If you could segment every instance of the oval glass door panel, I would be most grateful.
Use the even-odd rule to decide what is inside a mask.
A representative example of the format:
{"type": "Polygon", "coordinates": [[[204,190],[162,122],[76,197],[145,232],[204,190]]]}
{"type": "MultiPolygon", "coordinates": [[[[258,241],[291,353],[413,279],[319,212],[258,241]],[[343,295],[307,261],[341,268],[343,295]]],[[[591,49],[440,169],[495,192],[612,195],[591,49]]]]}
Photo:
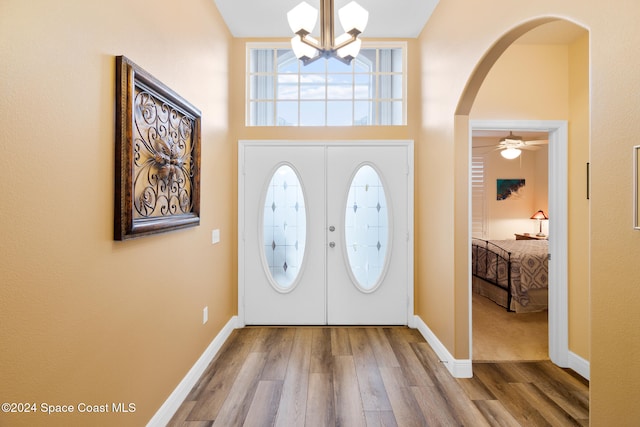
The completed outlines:
{"type": "Polygon", "coordinates": [[[378,174],[374,168],[368,165],[363,165],[356,173],[351,183],[347,199],[345,215],[345,247],[349,263],[351,274],[357,285],[363,292],[370,292],[375,290],[384,272],[389,251],[389,216],[387,200],[382,182],[378,174]]]}
{"type": "Polygon", "coordinates": [[[305,252],[306,234],[306,216],[305,201],[302,186],[297,174],[289,165],[282,165],[273,174],[266,191],[263,213],[263,241],[264,259],[273,283],[278,291],[289,292],[294,288],[300,273],[305,252]]]}

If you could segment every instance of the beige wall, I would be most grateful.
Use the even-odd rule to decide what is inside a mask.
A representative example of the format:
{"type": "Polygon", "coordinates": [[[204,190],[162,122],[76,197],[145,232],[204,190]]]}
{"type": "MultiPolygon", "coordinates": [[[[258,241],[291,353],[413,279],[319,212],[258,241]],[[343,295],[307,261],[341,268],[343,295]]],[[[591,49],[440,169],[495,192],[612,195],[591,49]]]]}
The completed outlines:
{"type": "Polygon", "coordinates": [[[0,270],[0,401],[47,403],[57,405],[135,403],[136,413],[95,415],[81,414],[51,416],[0,414],[0,425],[104,425],[143,426],[155,413],[227,321],[236,313],[236,285],[235,190],[234,143],[229,138],[228,88],[230,36],[211,0],[191,0],[183,5],[167,0],[151,2],[138,0],[89,1],[3,0],[0,4],[0,88],[1,145],[0,270]],[[201,223],[200,227],[123,242],[113,241],[115,55],[125,55],[202,110],[202,172],[201,223]],[[211,229],[221,229],[222,242],[211,246],[211,229]],[[202,307],[209,306],[209,323],[202,325],[202,307]]]}
{"type": "Polygon", "coordinates": [[[588,265],[590,240],[589,231],[589,215],[590,203],[587,197],[586,163],[590,161],[589,144],[590,139],[589,120],[589,37],[586,33],[569,46],[569,132],[569,218],[569,264],[569,349],[587,360],[590,360],[590,313],[589,270],[588,265]]]}
{"type": "MultiPolygon", "coordinates": [[[[640,64],[640,57],[629,54],[640,41],[635,21],[640,11],[640,3],[627,0],[612,5],[576,0],[555,1],[551,0],[516,4],[508,0],[473,3],[462,0],[441,0],[419,40],[422,60],[422,129],[417,157],[418,182],[427,182],[435,176],[447,176],[447,170],[455,169],[455,182],[433,187],[421,186],[416,190],[420,208],[417,214],[416,223],[439,223],[442,229],[427,236],[417,236],[418,252],[439,259],[441,267],[419,269],[417,311],[456,357],[464,357],[468,352],[468,319],[465,296],[467,286],[466,249],[468,199],[460,182],[468,179],[464,159],[468,154],[468,115],[483,78],[500,55],[519,35],[519,28],[534,27],[543,16],[563,17],[581,24],[590,31],[589,50],[590,136],[591,174],[590,230],[587,234],[591,241],[590,265],[591,305],[590,311],[591,333],[588,355],[591,369],[591,425],[630,425],[640,418],[640,410],[635,402],[639,387],[640,317],[634,303],[640,298],[637,279],[640,275],[640,235],[631,229],[631,205],[632,183],[631,151],[640,130],[640,122],[634,119],[639,114],[637,69],[640,64]],[[436,208],[428,205],[425,200],[442,200],[436,208]],[[454,311],[449,303],[452,299],[457,303],[454,311]]],[[[569,95],[573,100],[578,94],[573,90],[569,95]]],[[[581,62],[572,55],[571,64],[581,62]]],[[[578,120],[585,122],[584,112],[578,120]]]]}
{"type": "Polygon", "coordinates": [[[513,44],[498,59],[484,80],[471,109],[470,118],[474,120],[498,119],[503,120],[567,120],[569,115],[568,90],[569,79],[568,46],[564,44],[553,45],[513,44]]]}

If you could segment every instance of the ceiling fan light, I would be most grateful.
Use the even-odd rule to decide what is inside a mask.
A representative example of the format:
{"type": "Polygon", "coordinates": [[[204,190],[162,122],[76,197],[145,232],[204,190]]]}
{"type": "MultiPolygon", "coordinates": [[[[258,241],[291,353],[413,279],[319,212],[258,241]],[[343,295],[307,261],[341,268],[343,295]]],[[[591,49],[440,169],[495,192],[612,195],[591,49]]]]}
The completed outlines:
{"type": "Polygon", "coordinates": [[[369,12],[366,10],[356,2],[353,1],[348,4],[339,10],[339,16],[340,22],[345,32],[350,32],[353,30],[357,30],[358,34],[364,32],[368,22],[369,12]]]}
{"type": "Polygon", "coordinates": [[[297,34],[299,31],[303,30],[308,34],[312,32],[316,24],[319,11],[307,3],[303,1],[287,13],[288,22],[292,31],[297,34]]]}
{"type": "Polygon", "coordinates": [[[521,152],[521,150],[516,148],[512,148],[510,147],[500,151],[501,156],[506,159],[511,160],[516,158],[520,156],[521,152]]]}

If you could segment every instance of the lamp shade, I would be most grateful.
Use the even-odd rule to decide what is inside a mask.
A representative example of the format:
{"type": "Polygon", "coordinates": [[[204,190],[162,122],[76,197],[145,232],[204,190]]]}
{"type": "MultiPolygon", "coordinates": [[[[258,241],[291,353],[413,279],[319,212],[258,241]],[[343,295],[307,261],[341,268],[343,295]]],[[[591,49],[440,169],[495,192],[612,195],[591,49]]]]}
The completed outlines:
{"type": "Polygon", "coordinates": [[[511,160],[516,158],[521,155],[521,150],[519,149],[510,147],[503,150],[499,153],[506,159],[507,159],[511,160]]]}
{"type": "Polygon", "coordinates": [[[530,219],[543,220],[547,220],[549,219],[547,215],[541,210],[538,210],[537,212],[532,215],[530,219]]]}
{"type": "Polygon", "coordinates": [[[312,32],[316,24],[319,11],[307,3],[303,1],[287,13],[288,22],[292,31],[297,34],[299,31],[304,30],[308,35],[312,32]]]}
{"type": "Polygon", "coordinates": [[[368,22],[369,13],[354,0],[339,10],[339,19],[344,31],[349,32],[355,29],[360,33],[364,32],[368,22]]]}

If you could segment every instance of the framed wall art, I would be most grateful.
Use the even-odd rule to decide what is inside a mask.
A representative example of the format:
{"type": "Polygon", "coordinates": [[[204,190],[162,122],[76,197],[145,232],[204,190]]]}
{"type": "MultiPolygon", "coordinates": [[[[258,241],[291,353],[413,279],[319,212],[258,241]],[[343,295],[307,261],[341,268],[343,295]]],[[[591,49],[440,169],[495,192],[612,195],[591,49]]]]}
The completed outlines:
{"type": "Polygon", "coordinates": [[[496,200],[500,201],[502,200],[506,200],[510,198],[518,198],[521,190],[525,185],[525,179],[497,179],[497,193],[496,200]]]}
{"type": "Polygon", "coordinates": [[[200,154],[201,112],[187,101],[124,56],[116,56],[116,112],[114,240],[122,240],[200,225],[200,154]]]}

